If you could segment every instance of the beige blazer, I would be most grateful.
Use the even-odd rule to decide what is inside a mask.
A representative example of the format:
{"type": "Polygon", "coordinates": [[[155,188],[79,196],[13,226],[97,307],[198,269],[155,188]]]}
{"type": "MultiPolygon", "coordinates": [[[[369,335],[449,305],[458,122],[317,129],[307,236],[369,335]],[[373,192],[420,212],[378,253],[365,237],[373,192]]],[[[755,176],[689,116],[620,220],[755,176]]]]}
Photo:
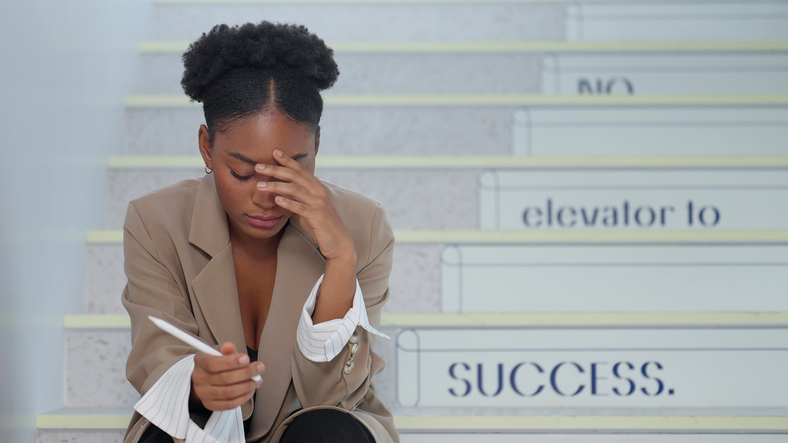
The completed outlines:
{"type": "MultiPolygon", "coordinates": [[[[225,212],[219,200],[212,174],[198,180],[187,180],[156,191],[131,202],[128,207],[124,228],[125,271],[129,282],[122,293],[122,301],[131,318],[132,346],[126,369],[128,380],[142,395],[175,363],[195,350],[159,330],[147,318],[148,314],[158,316],[212,345],[230,341],[243,353],[246,349],[239,304],[232,251],[225,212]]],[[[296,332],[302,308],[312,288],[325,269],[325,261],[316,244],[292,217],[279,244],[276,277],[271,306],[259,346],[259,359],[266,367],[262,385],[253,399],[241,406],[244,420],[253,417],[246,441],[277,442],[288,421],[309,408],[329,407],[348,412],[361,421],[380,443],[399,442],[391,414],[379,400],[370,379],[385,367],[382,358],[372,351],[376,337],[359,326],[356,330],[360,345],[354,357],[353,370],[347,375],[343,370],[350,352],[348,346],[331,362],[315,363],[302,356],[296,342],[296,332]]],[[[382,208],[368,197],[325,183],[329,195],[350,233],[358,252],[357,275],[363,294],[370,323],[379,328],[382,308],[389,296],[388,281],[392,265],[394,237],[382,208]]],[[[135,412],[123,443],[137,442],[150,422],[135,412]]]]}

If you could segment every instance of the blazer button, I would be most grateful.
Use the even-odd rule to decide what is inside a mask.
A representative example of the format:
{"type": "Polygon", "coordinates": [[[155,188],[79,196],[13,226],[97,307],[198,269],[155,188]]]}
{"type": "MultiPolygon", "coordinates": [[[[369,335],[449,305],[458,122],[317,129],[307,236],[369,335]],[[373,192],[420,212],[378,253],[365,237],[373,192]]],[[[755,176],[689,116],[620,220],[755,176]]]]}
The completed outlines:
{"type": "Polygon", "coordinates": [[[351,355],[355,355],[359,348],[359,344],[357,343],[353,343],[350,351],[351,353],[351,355]]]}
{"type": "Polygon", "coordinates": [[[345,374],[349,374],[353,371],[354,367],[354,363],[352,359],[353,358],[349,358],[346,363],[343,369],[343,370],[345,374]]]}
{"type": "Polygon", "coordinates": [[[355,333],[354,336],[353,334],[349,340],[350,343],[355,344],[358,342],[358,337],[355,333]]]}

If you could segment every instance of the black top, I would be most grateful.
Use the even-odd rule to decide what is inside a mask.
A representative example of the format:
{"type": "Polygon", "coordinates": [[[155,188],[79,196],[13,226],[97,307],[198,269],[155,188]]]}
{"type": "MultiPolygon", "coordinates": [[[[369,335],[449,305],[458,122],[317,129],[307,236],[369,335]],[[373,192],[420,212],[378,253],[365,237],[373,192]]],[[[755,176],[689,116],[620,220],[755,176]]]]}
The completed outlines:
{"type": "Polygon", "coordinates": [[[254,362],[258,360],[258,351],[252,349],[247,346],[247,353],[250,359],[250,362],[254,362]]]}

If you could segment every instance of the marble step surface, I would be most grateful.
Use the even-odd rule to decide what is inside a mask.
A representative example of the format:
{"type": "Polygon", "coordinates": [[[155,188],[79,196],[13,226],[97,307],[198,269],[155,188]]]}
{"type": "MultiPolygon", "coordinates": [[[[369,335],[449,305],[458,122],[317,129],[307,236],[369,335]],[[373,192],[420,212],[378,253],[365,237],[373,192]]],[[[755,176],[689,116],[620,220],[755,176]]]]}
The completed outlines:
{"type": "Polygon", "coordinates": [[[607,2],[586,1],[567,5],[565,9],[565,34],[567,40],[578,41],[741,41],[788,40],[788,6],[783,2],[761,1],[699,2],[628,1],[612,3],[607,2]]]}
{"type": "MultiPolygon", "coordinates": [[[[395,414],[394,419],[403,443],[422,443],[477,442],[480,438],[493,443],[512,443],[524,441],[539,443],[564,443],[569,442],[594,443],[712,443],[775,443],[784,441],[788,428],[785,417],[775,416],[749,417],[727,416],[720,414],[705,416],[657,416],[635,417],[620,415],[591,416],[585,415],[564,416],[550,415],[543,411],[530,414],[494,416],[484,415],[405,415],[395,414]]],[[[132,411],[105,411],[65,409],[36,416],[37,429],[36,443],[120,443],[132,411]]]]}
{"type": "Polygon", "coordinates": [[[788,38],[786,12],[788,7],[778,1],[718,1],[702,2],[676,1],[626,1],[613,3],[592,1],[570,2],[536,2],[516,1],[500,2],[473,1],[469,2],[407,1],[382,2],[370,1],[337,2],[333,1],[287,3],[278,1],[252,2],[234,2],[222,1],[200,2],[160,1],[155,3],[152,31],[155,39],[194,39],[217,23],[239,24],[263,19],[304,24],[321,37],[330,40],[523,40],[620,41],[764,41],[788,38]]]}
{"type": "MultiPolygon", "coordinates": [[[[536,93],[540,92],[539,56],[533,54],[492,52],[486,53],[357,53],[337,52],[334,58],[340,70],[339,81],[328,91],[339,94],[370,94],[375,93],[398,94],[445,94],[468,93],[480,94],[501,93],[536,93]]],[[[148,53],[141,54],[140,72],[136,77],[135,92],[142,94],[181,94],[182,90],[180,82],[184,71],[180,53],[148,53]]]]}
{"type": "MultiPolygon", "coordinates": [[[[783,81],[788,70],[788,43],[678,43],[674,44],[555,42],[461,43],[388,43],[360,42],[332,44],[341,75],[329,92],[337,94],[524,94],[528,93],[569,94],[757,94],[788,92],[788,82],[783,81]]],[[[183,74],[181,55],[187,48],[186,42],[148,42],[141,45],[139,73],[136,77],[135,94],[182,94],[180,81],[183,74]]]]}
{"type": "MultiPolygon", "coordinates": [[[[441,304],[440,297],[440,244],[432,243],[410,244],[399,240],[394,249],[395,263],[390,280],[390,291],[397,296],[392,297],[386,306],[384,311],[393,313],[410,312],[439,312],[441,304]]],[[[126,314],[120,300],[121,294],[126,282],[123,266],[122,234],[118,230],[114,242],[104,242],[88,243],[86,247],[86,312],[90,314],[126,314]]]]}
{"type": "MultiPolygon", "coordinates": [[[[457,230],[477,228],[476,192],[476,177],[479,170],[392,170],[370,169],[333,169],[316,171],[316,175],[323,180],[361,193],[376,200],[385,208],[388,219],[394,229],[442,229],[457,230]]],[[[108,228],[120,228],[123,224],[128,202],[151,191],[185,179],[202,177],[205,173],[201,168],[180,168],[176,169],[112,169],[108,170],[107,206],[108,228]]]]}
{"type": "MultiPolygon", "coordinates": [[[[745,254],[762,261],[770,254],[783,250],[788,237],[788,231],[591,232],[505,231],[396,231],[395,260],[389,284],[392,296],[383,312],[390,314],[456,312],[486,312],[511,311],[513,306],[526,306],[525,311],[572,312],[585,309],[594,311],[623,310],[622,306],[615,303],[605,305],[595,304],[586,299],[573,303],[571,308],[557,308],[567,293],[528,302],[518,297],[507,299],[506,294],[513,295],[510,288],[485,297],[486,290],[479,290],[479,282],[492,281],[491,286],[511,284],[518,288],[524,273],[535,271],[523,267],[522,258],[515,254],[516,267],[500,261],[513,252],[532,250],[555,266],[575,265],[560,272],[574,277],[559,285],[565,292],[578,293],[611,290],[606,284],[588,282],[583,290],[565,290],[572,285],[584,285],[583,272],[598,273],[597,262],[586,257],[586,268],[578,265],[577,252],[602,253],[612,263],[623,261],[630,262],[633,256],[647,257],[665,253],[672,257],[694,254],[715,254],[714,250],[745,254]],[[501,273],[487,263],[490,259],[499,261],[505,271],[501,273]]],[[[123,268],[122,230],[110,231],[94,231],[88,234],[86,246],[86,313],[91,314],[126,314],[119,299],[126,280],[123,268]]],[[[708,292],[690,290],[688,294],[679,291],[687,300],[674,306],[671,311],[681,311],[680,306],[693,311],[736,311],[740,303],[752,307],[738,297],[729,300],[723,310],[720,304],[701,304],[701,300],[709,300],[708,292]]],[[[634,310],[652,311],[653,305],[648,297],[638,302],[630,298],[627,283],[616,284],[615,294],[605,295],[638,304],[634,310]]],[[[746,300],[761,300],[761,310],[778,310],[779,297],[769,299],[767,288],[774,286],[764,285],[756,296],[746,300]]],[[[538,273],[528,291],[555,294],[558,289],[548,281],[537,289],[536,281],[545,281],[538,273]]],[[[720,262],[731,274],[727,281],[748,277],[749,267],[739,269],[720,262]]],[[[620,267],[618,280],[630,282],[628,267],[620,267]]],[[[690,288],[707,286],[696,278],[682,281],[690,288]]],[[[752,291],[753,285],[735,284],[736,288],[745,287],[752,291]]],[[[673,266],[660,272],[676,272],[673,266]]]]}
{"type": "MultiPolygon", "coordinates": [[[[321,123],[321,152],[331,155],[450,155],[595,156],[720,155],[785,155],[786,149],[782,140],[788,137],[785,122],[788,117],[788,96],[776,94],[744,95],[670,95],[450,94],[326,95],[324,113],[321,123]]],[[[129,96],[126,101],[124,152],[129,155],[194,155],[197,151],[197,131],[204,121],[201,107],[178,95],[129,96]]]]}
{"type": "MultiPolygon", "coordinates": [[[[502,155],[511,153],[513,108],[505,106],[435,106],[431,107],[413,106],[332,106],[326,103],[321,121],[321,152],[332,155],[502,155]]],[[[202,108],[197,106],[155,107],[144,104],[126,107],[124,153],[131,155],[192,155],[198,152],[197,135],[199,126],[204,123],[202,108]]]]}
{"type": "MultiPolygon", "coordinates": [[[[411,157],[353,156],[343,157],[317,156],[315,175],[323,180],[362,193],[379,202],[386,210],[388,219],[395,230],[440,230],[497,229],[488,223],[491,214],[506,209],[508,220],[520,220],[519,209],[512,211],[520,203],[514,202],[497,209],[490,203],[499,194],[513,195],[508,186],[505,193],[494,183],[497,176],[515,177],[521,193],[540,184],[527,182],[540,177],[559,187],[555,180],[569,180],[577,186],[591,186],[605,179],[604,168],[623,170],[615,176],[629,177],[644,168],[653,170],[647,175],[653,180],[670,175],[659,175],[660,168],[671,168],[670,173],[685,181],[691,179],[711,185],[711,177],[723,176],[726,168],[734,167],[757,178],[757,170],[774,169],[770,176],[781,177],[786,156],[756,157],[597,157],[540,158],[523,156],[441,156],[411,157]],[[710,170],[694,177],[691,167],[710,170]]],[[[171,157],[131,157],[110,158],[107,176],[107,228],[114,229],[122,227],[128,202],[149,192],[185,179],[204,177],[204,164],[199,156],[171,157]]],[[[517,227],[508,229],[525,229],[518,221],[517,227]]]]}
{"type": "MultiPolygon", "coordinates": [[[[64,406],[71,408],[91,408],[104,407],[108,408],[131,407],[139,400],[139,394],[126,379],[125,370],[126,361],[131,349],[131,338],[129,326],[123,326],[121,321],[109,327],[91,325],[84,327],[85,322],[78,322],[65,329],[65,362],[64,367],[65,383],[64,406]]],[[[377,375],[374,379],[378,393],[386,404],[392,404],[394,385],[392,366],[377,375]]],[[[376,347],[376,351],[388,362],[393,362],[393,344],[391,340],[381,340],[376,347]]],[[[392,337],[396,336],[396,330],[384,327],[381,331],[392,337]]]]}
{"type": "Polygon", "coordinates": [[[152,40],[194,40],[218,23],[233,25],[266,20],[273,22],[295,23],[304,25],[321,38],[330,41],[490,41],[561,40],[564,36],[564,9],[562,5],[544,3],[514,2],[363,2],[236,2],[154,3],[150,25],[152,40]]]}
{"type": "MultiPolygon", "coordinates": [[[[423,378],[427,382],[433,379],[436,386],[462,385],[464,374],[435,370],[456,354],[458,359],[479,358],[481,363],[496,357],[498,351],[505,361],[511,360],[513,343],[500,342],[501,336],[522,337],[536,334],[541,339],[528,341],[537,349],[554,342],[558,348],[593,346],[593,336],[587,340],[583,336],[611,334],[620,336],[622,328],[634,331],[618,353],[619,358],[646,358],[628,355],[642,351],[624,348],[638,346],[655,349],[647,352],[657,354],[660,348],[669,348],[675,339],[683,334],[696,341],[723,334],[743,348],[752,347],[760,359],[774,359],[773,349],[762,349],[752,339],[773,329],[780,334],[785,334],[788,318],[785,313],[546,313],[512,314],[384,314],[381,329],[391,340],[378,340],[375,351],[387,362],[386,369],[375,377],[376,388],[382,400],[393,408],[419,406],[436,408],[488,408],[492,399],[475,394],[470,396],[449,396],[441,389],[436,390],[415,381],[423,378]],[[420,366],[414,356],[413,337],[417,337],[415,350],[434,363],[420,366]],[[484,344],[474,344],[473,335],[488,337],[484,344]],[[451,336],[465,337],[462,343],[451,343],[451,336]],[[494,354],[487,355],[480,349],[486,349],[494,354]],[[423,336],[423,346],[419,344],[419,335],[423,336]],[[443,346],[452,353],[440,352],[443,346]]],[[[123,315],[109,316],[69,316],[65,318],[65,406],[74,408],[105,407],[131,407],[140,398],[125,378],[125,362],[130,349],[129,317],[123,315]]],[[[589,410],[610,408],[617,404],[649,409],[644,405],[655,401],[648,398],[619,398],[618,402],[594,400],[566,397],[560,405],[546,395],[535,400],[506,394],[506,403],[497,404],[497,408],[530,405],[548,407],[585,407],[589,410]]],[[[666,386],[662,407],[685,409],[714,407],[703,402],[704,396],[687,388],[686,368],[668,370],[666,381],[679,385],[680,400],[689,395],[695,403],[670,402],[666,386]]],[[[758,414],[759,408],[751,407],[746,391],[735,391],[738,396],[728,408],[758,414]]],[[[661,377],[662,367],[657,363],[650,368],[651,375],[636,381],[653,392],[657,389],[654,377],[661,377]]],[[[593,350],[602,358],[615,358],[599,350],[593,350]]],[[[529,379],[519,379],[520,386],[534,383],[529,379]]],[[[566,349],[561,351],[569,357],[578,350],[566,349]]],[[[741,372],[742,368],[735,366],[727,372],[741,372]]],[[[660,354],[659,358],[670,359],[676,356],[660,354]]],[[[763,374],[774,375],[768,366],[763,374]]],[[[743,352],[737,348],[722,352],[743,352]]],[[[598,380],[606,379],[600,371],[598,380]]],[[[539,350],[534,350],[533,355],[541,355],[539,350]]],[[[535,358],[550,359],[543,355],[535,358]]]]}

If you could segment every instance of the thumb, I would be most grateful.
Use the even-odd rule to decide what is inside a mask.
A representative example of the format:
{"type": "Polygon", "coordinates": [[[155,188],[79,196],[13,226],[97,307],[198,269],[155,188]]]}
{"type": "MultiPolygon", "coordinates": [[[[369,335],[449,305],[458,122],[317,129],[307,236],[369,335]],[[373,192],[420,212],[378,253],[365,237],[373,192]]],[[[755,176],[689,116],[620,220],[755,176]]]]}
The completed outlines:
{"type": "Polygon", "coordinates": [[[237,351],[235,345],[231,342],[226,342],[221,345],[221,346],[219,350],[224,355],[228,355],[235,354],[237,351]]]}

